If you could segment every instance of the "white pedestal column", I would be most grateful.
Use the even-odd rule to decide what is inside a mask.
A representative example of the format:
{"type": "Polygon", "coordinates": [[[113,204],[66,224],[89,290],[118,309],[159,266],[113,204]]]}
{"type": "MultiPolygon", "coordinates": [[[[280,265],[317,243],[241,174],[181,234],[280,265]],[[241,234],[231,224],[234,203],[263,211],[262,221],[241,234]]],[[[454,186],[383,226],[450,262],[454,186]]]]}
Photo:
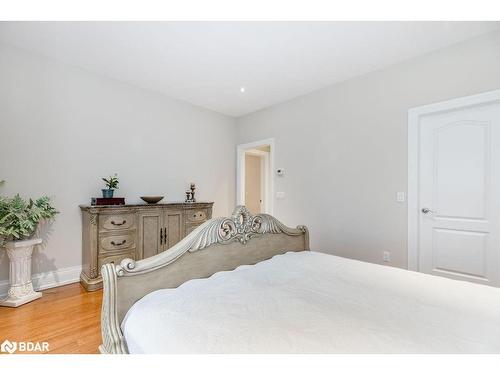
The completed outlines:
{"type": "Polygon", "coordinates": [[[7,298],[0,301],[0,306],[17,307],[26,303],[32,301],[41,297],[43,293],[34,291],[31,278],[31,261],[33,249],[34,246],[42,243],[42,239],[33,239],[29,240],[8,242],[5,246],[10,262],[10,273],[9,277],[10,283],[10,287],[7,298]]]}

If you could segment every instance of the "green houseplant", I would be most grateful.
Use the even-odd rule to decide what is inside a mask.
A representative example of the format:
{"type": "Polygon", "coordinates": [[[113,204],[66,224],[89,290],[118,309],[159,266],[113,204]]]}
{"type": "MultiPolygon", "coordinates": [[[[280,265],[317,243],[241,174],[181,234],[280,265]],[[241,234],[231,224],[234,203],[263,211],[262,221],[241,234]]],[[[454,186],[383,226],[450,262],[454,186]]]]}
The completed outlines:
{"type": "Polygon", "coordinates": [[[31,278],[31,258],[34,246],[41,243],[42,239],[35,237],[36,231],[41,221],[51,219],[58,213],[55,208],[51,205],[50,198],[45,196],[35,200],[31,199],[28,200],[24,199],[18,194],[12,198],[0,197],[0,246],[5,247],[10,263],[10,287],[7,298],[4,300],[0,301],[0,306],[16,307],[41,297],[42,293],[34,291],[31,278]]]}
{"type": "Polygon", "coordinates": [[[45,196],[34,200],[30,199],[26,200],[22,198],[18,194],[12,198],[0,197],[0,245],[7,241],[15,241],[28,239],[33,236],[40,222],[45,219],[52,219],[57,213],[56,209],[50,205],[50,198],[45,196]]]}
{"type": "Polygon", "coordinates": [[[103,198],[113,198],[114,190],[118,188],[119,182],[117,174],[113,174],[115,175],[107,178],[102,178],[102,179],[106,184],[107,189],[102,189],[103,198]]]}

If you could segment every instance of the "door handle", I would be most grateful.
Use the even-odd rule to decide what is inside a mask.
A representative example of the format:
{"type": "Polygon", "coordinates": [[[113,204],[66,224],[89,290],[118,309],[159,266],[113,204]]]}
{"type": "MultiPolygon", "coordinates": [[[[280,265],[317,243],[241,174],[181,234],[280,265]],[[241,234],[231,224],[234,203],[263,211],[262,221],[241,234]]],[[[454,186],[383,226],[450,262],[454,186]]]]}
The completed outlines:
{"type": "Polygon", "coordinates": [[[430,209],[425,207],[421,209],[421,212],[425,214],[432,214],[435,212],[430,209]]]}

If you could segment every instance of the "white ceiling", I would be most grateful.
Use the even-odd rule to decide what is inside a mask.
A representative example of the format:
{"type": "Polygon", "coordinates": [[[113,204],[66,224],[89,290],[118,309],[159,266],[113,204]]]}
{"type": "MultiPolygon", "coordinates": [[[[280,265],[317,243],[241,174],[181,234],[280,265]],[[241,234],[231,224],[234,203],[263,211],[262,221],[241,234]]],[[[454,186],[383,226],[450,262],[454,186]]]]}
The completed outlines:
{"type": "Polygon", "coordinates": [[[159,92],[231,116],[241,116],[346,79],[385,67],[393,64],[499,28],[500,22],[0,22],[0,40],[106,76],[159,92]],[[247,89],[244,93],[239,92],[242,85],[247,89]]]}

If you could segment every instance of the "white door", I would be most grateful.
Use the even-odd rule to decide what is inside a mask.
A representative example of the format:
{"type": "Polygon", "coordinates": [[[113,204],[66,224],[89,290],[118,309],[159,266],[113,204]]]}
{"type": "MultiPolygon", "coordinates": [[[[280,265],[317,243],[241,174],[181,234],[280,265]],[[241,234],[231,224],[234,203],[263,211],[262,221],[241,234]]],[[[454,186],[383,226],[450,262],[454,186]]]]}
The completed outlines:
{"type": "Polygon", "coordinates": [[[419,202],[418,267],[421,272],[496,286],[500,285],[500,102],[490,102],[421,116],[419,124],[419,202]]]}

